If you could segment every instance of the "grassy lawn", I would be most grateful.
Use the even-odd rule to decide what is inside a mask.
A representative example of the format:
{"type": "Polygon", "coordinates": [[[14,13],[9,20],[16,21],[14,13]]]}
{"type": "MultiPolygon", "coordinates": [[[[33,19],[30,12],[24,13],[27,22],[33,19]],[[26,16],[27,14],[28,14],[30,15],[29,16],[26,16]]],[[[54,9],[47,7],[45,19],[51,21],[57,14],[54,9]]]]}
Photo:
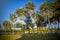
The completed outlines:
{"type": "Polygon", "coordinates": [[[0,35],[0,40],[59,40],[60,38],[60,33],[59,35],[51,34],[41,34],[35,33],[31,33],[29,34],[19,35],[21,34],[17,35],[16,34],[14,35],[0,35]]]}
{"type": "MultiPolygon", "coordinates": [[[[6,35],[8,34],[3,34],[1,35],[0,33],[0,40],[59,40],[60,38],[60,34],[54,35],[56,34],[52,33],[44,33],[49,31],[50,30],[45,28],[38,28],[38,32],[37,29],[32,30],[32,29],[28,31],[26,30],[23,31],[28,32],[30,31],[30,33],[22,33],[24,32],[20,33],[21,31],[15,31],[15,32],[20,34],[13,34],[15,35],[11,34],[6,35]],[[36,32],[38,33],[35,33],[36,32]]],[[[53,31],[51,32],[55,32],[55,30],[54,29],[49,29],[51,30],[53,31]]],[[[60,31],[58,32],[60,33],[60,31]]],[[[2,30],[2,32],[3,32],[3,31],[2,30]]],[[[10,31],[9,30],[9,32],[10,32],[10,31]]]]}
{"type": "Polygon", "coordinates": [[[36,34],[30,33],[32,34],[26,34],[21,37],[22,38],[16,39],[19,40],[59,40],[60,38],[60,34],[57,35],[53,34],[38,34],[34,33],[36,34]]]}
{"type": "Polygon", "coordinates": [[[13,35],[0,35],[0,40],[16,40],[18,38],[23,37],[20,35],[15,35],[17,34],[13,35]]]}

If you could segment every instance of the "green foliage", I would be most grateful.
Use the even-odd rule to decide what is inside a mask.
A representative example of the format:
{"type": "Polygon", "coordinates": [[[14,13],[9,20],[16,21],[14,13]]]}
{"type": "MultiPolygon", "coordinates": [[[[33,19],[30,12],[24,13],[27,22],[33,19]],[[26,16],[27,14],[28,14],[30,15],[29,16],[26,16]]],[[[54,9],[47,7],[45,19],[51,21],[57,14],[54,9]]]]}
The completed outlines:
{"type": "Polygon", "coordinates": [[[7,30],[12,26],[12,23],[8,21],[5,21],[4,20],[3,25],[6,31],[7,30]]]}
{"type": "MultiPolygon", "coordinates": [[[[60,3],[60,1],[59,0],[57,1],[57,0],[55,0],[54,2],[50,3],[49,2],[45,2],[44,3],[40,5],[39,10],[35,12],[35,14],[34,14],[34,19],[36,24],[39,26],[40,26],[41,23],[42,25],[47,23],[44,22],[45,19],[48,19],[50,23],[50,18],[53,18],[53,15],[55,18],[58,18],[58,16],[60,13],[59,13],[60,10],[58,10],[58,8],[56,8],[56,7],[60,7],[60,4],[59,3],[60,3]],[[55,4],[56,4],[56,7],[55,7],[55,4]],[[57,10],[55,11],[55,10],[57,10]],[[56,9],[55,9],[56,8],[56,9]]],[[[24,8],[20,8],[16,10],[16,13],[17,15],[14,14],[10,14],[10,19],[12,22],[15,22],[17,20],[17,15],[18,15],[18,17],[21,17],[22,20],[24,18],[24,16],[26,16],[26,12],[25,12],[26,10],[24,8]]],[[[26,4],[26,9],[28,9],[29,13],[33,13],[29,11],[33,11],[35,7],[35,4],[33,2],[29,2],[26,4]]],[[[8,21],[6,21],[3,24],[4,27],[7,27],[8,30],[8,27],[10,27],[12,23],[10,23],[8,21]]],[[[17,23],[14,26],[17,27],[19,26],[19,27],[22,27],[23,25],[22,23],[17,23]]],[[[29,24],[27,24],[28,26],[29,24]]],[[[33,24],[32,25],[33,25],[33,24]]]]}
{"type": "Polygon", "coordinates": [[[25,15],[25,9],[23,8],[19,8],[21,9],[16,10],[16,12],[18,16],[25,15]]]}
{"type": "Polygon", "coordinates": [[[20,26],[21,28],[25,25],[24,24],[17,22],[15,23],[15,27],[19,28],[20,26]]]}
{"type": "Polygon", "coordinates": [[[29,2],[26,4],[26,8],[29,9],[34,9],[35,7],[35,6],[33,2],[29,2]]]}
{"type": "Polygon", "coordinates": [[[13,23],[14,22],[18,19],[17,18],[15,14],[10,14],[10,19],[13,23]]]}
{"type": "Polygon", "coordinates": [[[53,0],[55,1],[51,4],[53,5],[55,10],[54,11],[55,15],[54,13],[54,17],[58,20],[60,13],[60,0],[53,0]]]}

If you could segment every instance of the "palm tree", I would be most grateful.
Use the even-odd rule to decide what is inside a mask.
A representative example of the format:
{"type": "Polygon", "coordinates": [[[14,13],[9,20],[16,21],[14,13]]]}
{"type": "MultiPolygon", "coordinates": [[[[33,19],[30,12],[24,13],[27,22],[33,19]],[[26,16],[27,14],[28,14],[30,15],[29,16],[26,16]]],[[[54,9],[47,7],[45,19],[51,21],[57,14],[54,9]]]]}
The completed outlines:
{"type": "MultiPolygon", "coordinates": [[[[32,20],[31,19],[35,6],[33,2],[28,2],[26,5],[26,16],[27,22],[26,20],[27,28],[30,28],[28,27],[32,24],[32,20]]],[[[30,29],[29,32],[30,34],[30,29]]]]}
{"type": "Polygon", "coordinates": [[[10,28],[12,25],[12,23],[8,21],[4,21],[3,24],[5,31],[10,30],[10,28]]]}
{"type": "Polygon", "coordinates": [[[60,11],[60,0],[54,0],[52,4],[54,9],[56,9],[54,11],[55,15],[54,16],[58,21],[58,27],[57,32],[59,29],[59,23],[60,11]]]}
{"type": "MultiPolygon", "coordinates": [[[[26,16],[25,11],[25,9],[23,8],[18,8],[20,9],[16,10],[16,13],[21,20],[24,20],[25,16],[26,16]]],[[[24,32],[24,28],[22,26],[25,24],[17,23],[20,24],[21,30],[22,28],[24,32]]]]}
{"type": "Polygon", "coordinates": [[[14,23],[17,19],[17,16],[14,14],[10,14],[10,19],[12,22],[14,28],[14,23]]]}
{"type": "Polygon", "coordinates": [[[26,5],[26,9],[28,10],[26,10],[29,15],[32,15],[35,7],[35,4],[32,2],[28,2],[26,5]]]}
{"type": "MultiPolygon", "coordinates": [[[[12,26],[14,29],[14,23],[17,19],[17,16],[14,14],[10,14],[10,19],[12,22],[12,26]]],[[[14,35],[14,31],[13,29],[13,33],[14,35]]]]}
{"type": "Polygon", "coordinates": [[[16,10],[16,12],[18,16],[21,20],[23,20],[25,16],[25,9],[23,8],[19,8],[21,9],[16,10]]]}
{"type": "Polygon", "coordinates": [[[27,10],[28,9],[30,9],[34,10],[35,6],[33,2],[28,2],[26,5],[27,10]]]}
{"type": "MultiPolygon", "coordinates": [[[[50,25],[50,18],[54,17],[53,16],[53,11],[52,10],[53,8],[51,4],[47,2],[44,2],[44,3],[40,5],[40,11],[41,9],[40,14],[41,16],[48,20],[48,24],[50,25]]],[[[50,27],[50,26],[49,25],[49,27],[50,27]]]]}

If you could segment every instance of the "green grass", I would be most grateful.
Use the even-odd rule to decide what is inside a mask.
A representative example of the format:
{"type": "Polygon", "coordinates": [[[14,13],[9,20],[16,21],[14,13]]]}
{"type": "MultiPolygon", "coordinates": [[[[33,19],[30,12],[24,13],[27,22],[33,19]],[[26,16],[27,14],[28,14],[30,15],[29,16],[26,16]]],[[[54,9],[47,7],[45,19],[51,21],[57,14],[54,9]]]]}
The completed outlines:
{"type": "Polygon", "coordinates": [[[17,34],[13,35],[0,35],[0,40],[59,40],[60,38],[60,34],[57,35],[53,34],[45,34],[33,33],[29,33],[31,34],[26,34],[20,35],[22,34],[16,35],[17,34]]]}
{"type": "Polygon", "coordinates": [[[18,38],[23,37],[20,35],[15,35],[17,34],[13,35],[0,35],[0,40],[16,40],[18,38]]]}
{"type": "Polygon", "coordinates": [[[59,39],[60,35],[50,34],[26,34],[24,35],[20,38],[16,40],[59,40],[60,38],[59,39]]]}
{"type": "MultiPolygon", "coordinates": [[[[5,35],[7,34],[2,35],[4,34],[0,35],[0,40],[56,40],[60,39],[60,34],[55,35],[54,33],[44,33],[46,32],[50,31],[51,30],[53,32],[55,32],[55,29],[51,29],[43,28],[39,28],[38,27],[38,33],[37,29],[31,30],[33,29],[28,30],[26,29],[23,31],[23,30],[15,31],[17,30],[13,31],[20,34],[11,34],[5,35]],[[30,33],[26,33],[28,34],[24,33],[26,34],[23,33],[24,31],[27,32],[28,31],[29,32],[30,30],[30,33]],[[36,32],[36,33],[34,33],[35,31],[36,32]],[[31,32],[33,32],[32,34],[31,32]],[[43,33],[42,33],[40,32],[43,32],[43,33]],[[21,33],[21,32],[22,32],[22,33],[21,33]],[[39,32],[38,34],[39,31],[40,33],[39,32]]],[[[12,32],[9,30],[5,31],[7,32],[12,32]]],[[[0,32],[4,32],[4,31],[0,31],[0,32]]],[[[60,30],[59,31],[60,33],[60,30]]]]}

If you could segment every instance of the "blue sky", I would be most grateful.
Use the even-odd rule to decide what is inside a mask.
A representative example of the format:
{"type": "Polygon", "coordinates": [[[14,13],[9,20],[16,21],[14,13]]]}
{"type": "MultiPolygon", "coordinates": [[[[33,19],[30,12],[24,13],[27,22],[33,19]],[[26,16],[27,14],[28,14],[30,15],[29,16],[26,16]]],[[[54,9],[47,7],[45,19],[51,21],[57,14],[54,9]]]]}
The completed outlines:
{"type": "Polygon", "coordinates": [[[11,13],[15,12],[18,8],[23,7],[25,8],[26,3],[28,2],[32,2],[36,5],[35,9],[36,10],[34,11],[39,10],[39,5],[44,2],[46,1],[50,1],[49,2],[53,0],[0,0],[0,23],[1,25],[3,21],[8,20],[10,21],[10,18],[9,17],[11,13]]]}

